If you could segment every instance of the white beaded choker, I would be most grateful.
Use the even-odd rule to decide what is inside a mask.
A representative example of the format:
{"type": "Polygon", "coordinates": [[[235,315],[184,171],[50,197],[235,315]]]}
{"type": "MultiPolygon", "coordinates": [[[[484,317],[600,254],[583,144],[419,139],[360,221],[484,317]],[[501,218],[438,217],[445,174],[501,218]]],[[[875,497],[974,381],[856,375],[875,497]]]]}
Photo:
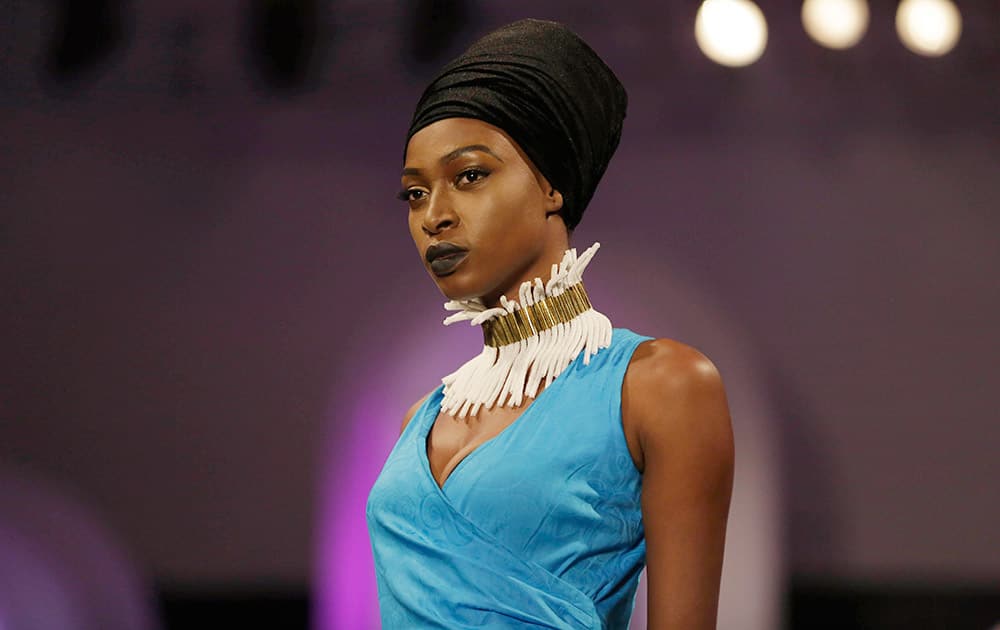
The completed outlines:
{"type": "Polygon", "coordinates": [[[484,351],[442,379],[445,386],[441,410],[463,419],[468,414],[475,415],[482,405],[489,409],[496,404],[518,407],[526,396],[534,399],[543,378],[547,387],[584,350],[584,365],[600,349],[610,346],[612,331],[611,321],[591,306],[581,281],[582,273],[601,245],[596,242],[578,257],[575,248],[567,249],[560,265],[553,264],[549,281],[545,283],[539,278],[521,283],[518,302],[501,296],[501,306],[487,309],[480,298],[446,301],[444,309],[458,312],[447,317],[442,323],[449,325],[458,321],[469,320],[471,325],[484,325],[484,351]]]}

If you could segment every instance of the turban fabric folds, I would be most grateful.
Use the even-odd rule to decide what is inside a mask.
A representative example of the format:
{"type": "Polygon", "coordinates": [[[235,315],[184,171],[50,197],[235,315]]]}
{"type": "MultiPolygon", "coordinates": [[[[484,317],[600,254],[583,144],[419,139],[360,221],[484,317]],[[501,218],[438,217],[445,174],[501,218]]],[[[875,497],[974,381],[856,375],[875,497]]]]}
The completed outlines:
{"type": "Polygon", "coordinates": [[[559,23],[533,19],[523,19],[491,32],[474,43],[462,54],[444,67],[425,90],[418,103],[406,138],[407,142],[420,129],[439,120],[458,117],[479,119],[503,130],[516,142],[550,183],[563,195],[563,207],[560,213],[569,230],[576,227],[618,145],[627,106],[626,90],[607,65],[580,37],[559,23]]]}

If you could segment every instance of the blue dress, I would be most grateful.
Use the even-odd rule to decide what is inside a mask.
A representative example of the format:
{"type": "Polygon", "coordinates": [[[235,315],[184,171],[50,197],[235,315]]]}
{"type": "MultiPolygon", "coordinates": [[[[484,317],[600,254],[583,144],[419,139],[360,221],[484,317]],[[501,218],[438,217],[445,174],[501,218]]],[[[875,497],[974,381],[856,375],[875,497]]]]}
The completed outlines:
{"type": "Polygon", "coordinates": [[[375,562],[381,619],[385,629],[436,628],[449,629],[490,628],[627,629],[639,578],[645,563],[645,543],[640,504],[641,477],[629,454],[621,420],[621,385],[632,354],[641,342],[651,339],[624,328],[614,328],[610,347],[600,350],[584,365],[582,352],[506,429],[468,454],[439,487],[430,470],[426,442],[443,400],[443,384],[434,390],[416,412],[392,450],[368,497],[366,514],[375,562]]]}

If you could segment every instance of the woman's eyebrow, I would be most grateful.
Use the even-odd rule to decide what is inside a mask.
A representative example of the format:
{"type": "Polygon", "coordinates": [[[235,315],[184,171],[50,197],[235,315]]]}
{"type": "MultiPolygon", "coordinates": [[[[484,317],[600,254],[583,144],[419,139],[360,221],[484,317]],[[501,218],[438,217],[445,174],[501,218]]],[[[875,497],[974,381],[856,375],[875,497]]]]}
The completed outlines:
{"type": "Polygon", "coordinates": [[[502,162],[504,161],[486,145],[478,144],[461,147],[452,151],[445,155],[439,160],[441,164],[446,164],[456,159],[465,153],[476,151],[484,152],[492,156],[499,161],[502,162]]]}
{"type": "MultiPolygon", "coordinates": [[[[439,162],[444,165],[456,159],[462,155],[469,152],[480,151],[488,154],[501,162],[505,161],[491,150],[488,146],[480,144],[476,144],[458,148],[446,154],[440,158],[439,162]]],[[[404,168],[402,171],[402,176],[413,175],[420,175],[420,169],[414,168],[404,168]]]]}

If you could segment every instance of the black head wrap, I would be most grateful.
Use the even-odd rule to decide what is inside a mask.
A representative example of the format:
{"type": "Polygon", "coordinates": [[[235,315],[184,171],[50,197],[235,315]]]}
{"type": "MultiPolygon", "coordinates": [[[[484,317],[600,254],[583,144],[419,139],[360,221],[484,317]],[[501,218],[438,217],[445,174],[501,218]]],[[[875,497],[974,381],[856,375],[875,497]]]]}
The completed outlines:
{"type": "Polygon", "coordinates": [[[626,90],[601,58],[580,37],[559,23],[533,19],[523,19],[491,32],[474,43],[461,55],[446,65],[426,89],[418,102],[407,136],[407,142],[420,129],[441,119],[458,117],[480,119],[505,131],[522,149],[546,178],[563,196],[562,218],[570,230],[576,227],[618,145],[627,105],[626,90]]]}

